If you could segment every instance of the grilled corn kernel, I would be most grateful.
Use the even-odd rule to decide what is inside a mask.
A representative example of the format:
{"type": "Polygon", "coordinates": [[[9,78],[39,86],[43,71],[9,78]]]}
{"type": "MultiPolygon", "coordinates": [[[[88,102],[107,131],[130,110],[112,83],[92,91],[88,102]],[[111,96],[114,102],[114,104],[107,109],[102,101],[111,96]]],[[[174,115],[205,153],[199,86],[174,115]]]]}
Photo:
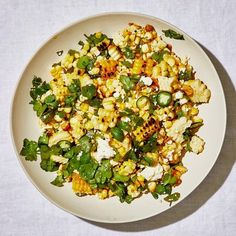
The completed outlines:
{"type": "Polygon", "coordinates": [[[198,108],[194,107],[189,111],[189,114],[192,116],[198,115],[199,111],[198,108]]]}
{"type": "Polygon", "coordinates": [[[149,183],[148,184],[148,188],[150,192],[154,192],[156,188],[156,182],[151,182],[149,183]]]}
{"type": "Polygon", "coordinates": [[[89,108],[89,105],[88,104],[83,102],[83,103],[80,104],[80,110],[84,112],[87,112],[89,108]]]}
{"type": "Polygon", "coordinates": [[[102,191],[98,193],[99,200],[100,199],[106,199],[108,196],[108,191],[105,189],[102,190],[102,191]]]}
{"type": "Polygon", "coordinates": [[[72,176],[72,188],[75,193],[82,195],[89,195],[93,194],[93,192],[90,186],[86,181],[81,178],[79,174],[75,173],[73,173],[72,176]]]}

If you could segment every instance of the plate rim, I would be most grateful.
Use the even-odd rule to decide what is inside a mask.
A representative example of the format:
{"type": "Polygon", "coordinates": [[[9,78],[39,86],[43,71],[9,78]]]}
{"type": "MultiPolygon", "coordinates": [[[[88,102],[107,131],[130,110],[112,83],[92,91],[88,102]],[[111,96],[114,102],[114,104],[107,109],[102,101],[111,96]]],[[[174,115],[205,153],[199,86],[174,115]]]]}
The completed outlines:
{"type": "Polygon", "coordinates": [[[31,184],[35,185],[34,186],[44,198],[60,209],[71,214],[80,218],[94,222],[115,224],[124,223],[129,223],[138,221],[162,214],[167,211],[181,202],[198,188],[201,183],[205,180],[213,168],[219,156],[222,149],[226,133],[227,119],[227,106],[226,102],[224,89],[219,75],[213,63],[207,54],[196,40],[180,29],[178,27],[167,21],[152,15],[129,11],[111,11],[106,12],[94,14],[84,17],[71,23],[67,24],[55,33],[54,33],[40,44],[29,58],[25,64],[13,88],[13,95],[10,102],[10,114],[9,118],[11,143],[13,147],[14,152],[17,158],[20,165],[31,184]],[[147,215],[143,217],[135,217],[129,220],[106,220],[89,217],[82,215],[77,214],[77,213],[67,209],[57,203],[50,197],[40,189],[27,171],[23,163],[17,150],[15,141],[13,133],[13,119],[15,96],[23,75],[28,67],[35,57],[46,44],[58,35],[62,33],[66,30],[78,24],[91,19],[100,17],[105,16],[112,16],[114,15],[131,15],[153,20],[158,22],[158,21],[168,25],[185,35],[197,48],[209,63],[211,68],[217,76],[222,93],[222,97],[224,113],[223,117],[224,121],[223,127],[223,132],[221,137],[220,146],[216,155],[214,162],[209,166],[209,170],[204,174],[204,176],[198,184],[194,188],[194,189],[171,207],[159,213],[154,213],[147,215]]]}

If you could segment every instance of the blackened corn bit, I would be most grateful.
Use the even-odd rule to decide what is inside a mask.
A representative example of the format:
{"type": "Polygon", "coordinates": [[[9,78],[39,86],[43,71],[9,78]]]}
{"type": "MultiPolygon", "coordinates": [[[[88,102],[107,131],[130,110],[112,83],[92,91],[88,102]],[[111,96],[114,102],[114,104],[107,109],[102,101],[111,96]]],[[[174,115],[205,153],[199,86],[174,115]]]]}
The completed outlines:
{"type": "Polygon", "coordinates": [[[151,137],[159,128],[159,121],[153,117],[150,117],[147,122],[144,123],[143,126],[139,126],[134,132],[135,137],[138,142],[144,141],[151,137]]]}

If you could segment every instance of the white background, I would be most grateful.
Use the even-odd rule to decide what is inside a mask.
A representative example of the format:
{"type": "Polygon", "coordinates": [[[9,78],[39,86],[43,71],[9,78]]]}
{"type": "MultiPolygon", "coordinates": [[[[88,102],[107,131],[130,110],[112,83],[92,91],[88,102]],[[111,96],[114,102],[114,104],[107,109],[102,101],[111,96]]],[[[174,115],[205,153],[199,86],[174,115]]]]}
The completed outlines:
{"type": "Polygon", "coordinates": [[[182,235],[236,235],[236,169],[234,165],[236,154],[236,95],[235,91],[236,79],[236,0],[199,0],[195,1],[187,0],[173,1],[161,0],[138,0],[134,1],[124,0],[103,0],[92,1],[80,0],[68,1],[64,0],[36,1],[0,0],[0,120],[0,235],[89,235],[149,235],[182,235]],[[11,144],[9,128],[10,101],[13,95],[15,86],[22,71],[32,55],[50,36],[65,26],[82,18],[94,14],[109,11],[131,11],[149,14],[167,21],[175,25],[190,35],[201,44],[215,66],[221,79],[226,96],[228,121],[225,141],[220,155],[210,174],[194,192],[182,202],[168,211],[152,218],[138,222],[126,224],[101,224],[86,221],[71,215],[59,209],[46,200],[33,186],[26,177],[19,164],[15,155],[11,144]]]}

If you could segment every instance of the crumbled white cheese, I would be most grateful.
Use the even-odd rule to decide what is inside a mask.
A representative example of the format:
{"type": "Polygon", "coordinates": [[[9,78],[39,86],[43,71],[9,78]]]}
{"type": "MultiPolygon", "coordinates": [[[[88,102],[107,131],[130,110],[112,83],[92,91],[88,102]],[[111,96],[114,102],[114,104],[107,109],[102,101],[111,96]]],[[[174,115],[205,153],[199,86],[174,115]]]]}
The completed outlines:
{"type": "Polygon", "coordinates": [[[158,78],[159,88],[160,90],[165,91],[171,92],[172,90],[172,86],[171,88],[172,83],[174,80],[175,79],[171,77],[169,78],[170,77],[159,76],[158,78]]]}
{"type": "Polygon", "coordinates": [[[149,181],[153,181],[161,178],[163,174],[163,168],[160,164],[156,164],[158,165],[154,167],[150,167],[148,166],[143,169],[145,170],[143,170],[137,175],[141,175],[142,176],[149,181]]]}
{"type": "Polygon", "coordinates": [[[149,49],[147,44],[143,44],[141,48],[141,49],[143,53],[147,53],[149,49]]]}
{"type": "Polygon", "coordinates": [[[169,161],[172,161],[173,160],[173,156],[174,150],[170,150],[172,151],[169,151],[166,157],[169,161]]]}
{"type": "Polygon", "coordinates": [[[151,47],[152,51],[156,51],[154,52],[159,51],[158,42],[155,40],[154,39],[151,43],[151,47]]]}
{"type": "Polygon", "coordinates": [[[174,96],[174,100],[181,99],[183,98],[183,92],[179,91],[175,93],[174,96]]]}
{"type": "Polygon", "coordinates": [[[93,153],[94,158],[100,163],[102,159],[108,159],[115,155],[115,151],[113,149],[109,144],[109,139],[105,139],[105,140],[101,138],[97,138],[97,151],[93,153]]]}
{"type": "Polygon", "coordinates": [[[150,86],[152,83],[153,82],[151,78],[149,77],[143,76],[140,78],[140,82],[143,82],[144,84],[145,85],[150,86]]]}
{"type": "Polygon", "coordinates": [[[204,148],[205,143],[204,140],[199,137],[195,135],[191,138],[190,145],[192,152],[196,153],[197,154],[202,152],[204,148]]]}
{"type": "Polygon", "coordinates": [[[187,120],[186,117],[182,117],[174,121],[172,126],[167,130],[167,135],[170,137],[175,141],[179,143],[182,143],[184,141],[183,134],[186,129],[187,128],[191,126],[192,122],[191,120],[187,120]]]}
{"type": "Polygon", "coordinates": [[[117,92],[113,93],[113,97],[118,98],[120,95],[119,91],[115,91],[117,92]]]}
{"type": "Polygon", "coordinates": [[[187,103],[189,101],[185,98],[183,98],[179,100],[179,104],[182,105],[187,103]]]}

